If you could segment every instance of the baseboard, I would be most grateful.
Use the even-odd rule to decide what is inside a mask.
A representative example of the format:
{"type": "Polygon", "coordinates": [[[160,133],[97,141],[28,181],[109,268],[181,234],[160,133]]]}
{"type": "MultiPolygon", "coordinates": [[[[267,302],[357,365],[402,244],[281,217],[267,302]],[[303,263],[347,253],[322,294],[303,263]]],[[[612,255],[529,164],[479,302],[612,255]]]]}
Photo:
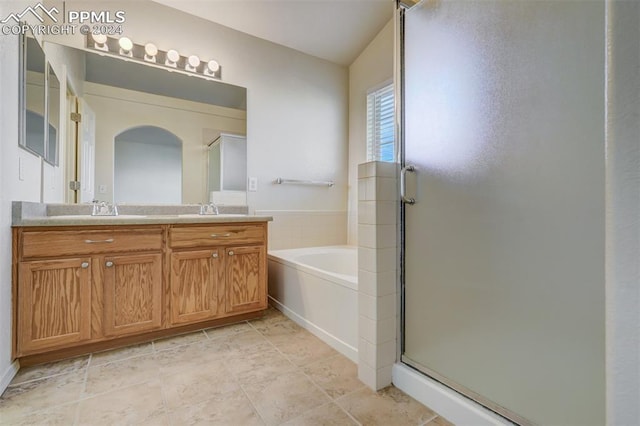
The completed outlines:
{"type": "Polygon", "coordinates": [[[337,338],[323,329],[299,315],[289,308],[270,296],[269,297],[270,303],[277,309],[290,319],[316,336],[336,350],[354,362],[358,364],[358,350],[352,346],[337,338]]]}
{"type": "Polygon", "coordinates": [[[470,425],[476,426],[495,425],[513,425],[510,422],[478,404],[430,378],[419,373],[410,367],[397,363],[393,366],[392,375],[392,381],[395,386],[451,422],[459,426],[470,425]]]}
{"type": "Polygon", "coordinates": [[[1,396],[18,372],[20,367],[19,361],[15,360],[14,362],[10,364],[0,378],[0,394],[1,396]]]}

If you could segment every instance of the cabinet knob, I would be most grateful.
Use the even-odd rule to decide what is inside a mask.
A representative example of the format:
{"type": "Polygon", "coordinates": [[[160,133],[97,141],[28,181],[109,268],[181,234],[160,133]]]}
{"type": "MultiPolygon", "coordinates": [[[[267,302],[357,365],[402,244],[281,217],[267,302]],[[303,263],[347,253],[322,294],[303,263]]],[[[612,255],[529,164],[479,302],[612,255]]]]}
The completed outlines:
{"type": "Polygon", "coordinates": [[[81,268],[86,269],[88,268],[90,264],[88,263],[90,262],[82,262],[81,264],[81,268]]]}
{"type": "Polygon", "coordinates": [[[212,255],[213,258],[218,258],[218,253],[216,252],[215,251],[212,255]]]}
{"type": "Polygon", "coordinates": [[[228,253],[229,256],[233,256],[234,255],[234,251],[231,251],[231,249],[228,253]]]}
{"type": "Polygon", "coordinates": [[[109,268],[114,266],[114,263],[111,261],[107,261],[106,263],[106,267],[110,267],[109,268]]]}

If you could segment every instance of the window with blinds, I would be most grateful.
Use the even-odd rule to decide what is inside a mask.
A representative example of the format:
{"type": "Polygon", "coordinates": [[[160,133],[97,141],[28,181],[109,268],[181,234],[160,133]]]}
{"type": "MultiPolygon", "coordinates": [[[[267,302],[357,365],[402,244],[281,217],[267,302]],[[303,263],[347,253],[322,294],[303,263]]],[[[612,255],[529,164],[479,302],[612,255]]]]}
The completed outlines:
{"type": "Polygon", "coordinates": [[[392,82],[390,84],[371,92],[367,96],[367,161],[380,161],[393,162],[395,151],[395,133],[394,118],[395,114],[394,101],[394,88],[392,82]]]}

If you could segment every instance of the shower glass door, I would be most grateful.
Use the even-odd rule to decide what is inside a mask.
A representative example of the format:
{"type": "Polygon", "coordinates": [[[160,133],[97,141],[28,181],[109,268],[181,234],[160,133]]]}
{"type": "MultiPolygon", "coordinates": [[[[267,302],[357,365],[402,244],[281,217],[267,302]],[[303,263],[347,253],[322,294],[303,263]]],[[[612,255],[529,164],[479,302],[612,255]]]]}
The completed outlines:
{"type": "Polygon", "coordinates": [[[605,31],[604,1],[460,1],[424,1],[404,13],[404,119],[403,166],[415,166],[415,171],[406,173],[407,195],[417,201],[404,207],[403,296],[403,361],[517,422],[556,425],[601,425],[605,423],[604,241],[605,199],[604,139],[605,31]]]}

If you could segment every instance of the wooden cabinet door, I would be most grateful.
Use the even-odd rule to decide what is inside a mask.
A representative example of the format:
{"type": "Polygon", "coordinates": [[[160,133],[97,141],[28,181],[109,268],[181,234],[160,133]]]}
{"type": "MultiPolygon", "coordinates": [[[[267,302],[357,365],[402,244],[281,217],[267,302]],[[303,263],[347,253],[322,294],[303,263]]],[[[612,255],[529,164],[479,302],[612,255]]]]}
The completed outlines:
{"type": "Polygon", "coordinates": [[[226,273],[226,313],[232,313],[259,310],[267,308],[266,263],[266,246],[248,246],[246,247],[235,247],[226,249],[226,263],[225,267],[226,273]]]}
{"type": "Polygon", "coordinates": [[[161,327],[162,315],[162,254],[156,254],[107,256],[102,258],[104,298],[103,302],[104,324],[104,331],[106,336],[117,336],[157,329],[161,327]]]}
{"type": "Polygon", "coordinates": [[[18,355],[23,355],[49,348],[60,346],[71,346],[90,339],[91,311],[91,259],[87,257],[61,260],[54,260],[23,262],[19,266],[18,299],[18,355]]]}
{"type": "Polygon", "coordinates": [[[222,249],[175,252],[171,254],[170,288],[171,292],[171,323],[175,325],[200,321],[214,318],[224,313],[220,306],[223,300],[220,288],[223,281],[221,257],[222,249]]]}

